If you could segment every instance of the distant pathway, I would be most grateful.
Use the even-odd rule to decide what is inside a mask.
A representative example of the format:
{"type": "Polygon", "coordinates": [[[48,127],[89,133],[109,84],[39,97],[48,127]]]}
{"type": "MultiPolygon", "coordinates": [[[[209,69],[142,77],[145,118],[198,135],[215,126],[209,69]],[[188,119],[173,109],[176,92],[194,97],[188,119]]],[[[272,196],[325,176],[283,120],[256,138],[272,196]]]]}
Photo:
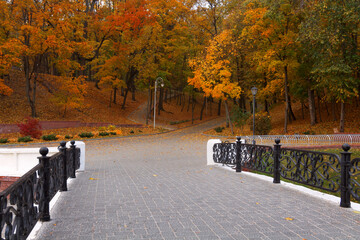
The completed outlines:
{"type": "Polygon", "coordinates": [[[112,240],[127,239],[264,239],[360,239],[360,215],[355,212],[284,187],[280,184],[272,184],[244,174],[231,172],[215,167],[206,167],[206,143],[208,139],[201,133],[205,130],[218,125],[221,120],[217,119],[194,127],[155,136],[124,138],[88,142],[86,148],[86,172],[79,174],[69,187],[69,191],[62,193],[51,213],[52,221],[44,224],[39,233],[37,240],[50,239],[91,239],[95,240],[102,239],[112,240]]]}
{"type": "MultiPolygon", "coordinates": [[[[146,124],[146,117],[147,107],[147,103],[143,103],[134,111],[127,117],[128,119],[137,123],[144,124],[146,124]]],[[[156,122],[156,127],[160,127],[171,130],[177,129],[175,127],[167,124],[161,123],[155,120],[156,122]]],[[[152,126],[153,126],[153,118],[150,118],[148,124],[152,126]]]]}

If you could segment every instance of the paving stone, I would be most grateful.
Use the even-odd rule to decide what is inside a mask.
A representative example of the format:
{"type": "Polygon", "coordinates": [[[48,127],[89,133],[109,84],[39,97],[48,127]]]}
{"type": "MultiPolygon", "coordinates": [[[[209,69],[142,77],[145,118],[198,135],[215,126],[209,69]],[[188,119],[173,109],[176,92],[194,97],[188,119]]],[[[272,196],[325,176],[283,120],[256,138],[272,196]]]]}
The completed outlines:
{"type": "Polygon", "coordinates": [[[162,135],[95,141],[86,141],[86,171],[78,174],[69,187],[69,191],[61,194],[51,213],[52,221],[44,223],[37,236],[37,240],[50,239],[171,239],[292,239],[359,239],[360,230],[360,215],[332,204],[284,187],[280,184],[273,184],[239,173],[232,172],[219,168],[206,166],[206,143],[209,137],[199,134],[206,128],[210,129],[217,125],[219,121],[215,120],[202,125],[162,135]],[[293,218],[293,221],[285,221],[287,217],[293,218]]]}

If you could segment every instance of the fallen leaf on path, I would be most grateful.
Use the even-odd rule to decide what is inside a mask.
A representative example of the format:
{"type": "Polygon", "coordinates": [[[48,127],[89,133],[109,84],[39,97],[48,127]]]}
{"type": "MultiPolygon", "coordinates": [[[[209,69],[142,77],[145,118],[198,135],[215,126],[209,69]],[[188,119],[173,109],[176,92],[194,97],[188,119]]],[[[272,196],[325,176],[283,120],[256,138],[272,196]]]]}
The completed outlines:
{"type": "Polygon", "coordinates": [[[98,178],[94,178],[90,177],[89,180],[98,180],[98,178]]]}
{"type": "Polygon", "coordinates": [[[157,177],[157,175],[155,174],[152,175],[155,177],[157,177]]]}
{"type": "Polygon", "coordinates": [[[258,205],[261,203],[257,202],[255,203],[258,205]]]}
{"type": "Polygon", "coordinates": [[[285,220],[292,221],[293,221],[293,218],[287,217],[286,216],[285,220]]]}
{"type": "Polygon", "coordinates": [[[144,189],[149,189],[146,187],[144,187],[144,189]]]}
{"type": "Polygon", "coordinates": [[[359,214],[360,214],[360,211],[353,211],[354,213],[359,214]]]}

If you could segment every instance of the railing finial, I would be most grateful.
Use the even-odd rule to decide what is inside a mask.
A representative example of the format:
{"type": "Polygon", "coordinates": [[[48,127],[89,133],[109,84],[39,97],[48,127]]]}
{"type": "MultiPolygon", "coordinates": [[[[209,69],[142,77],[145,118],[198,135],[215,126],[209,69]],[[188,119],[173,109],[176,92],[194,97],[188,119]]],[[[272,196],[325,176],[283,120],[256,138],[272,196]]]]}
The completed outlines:
{"type": "Polygon", "coordinates": [[[39,152],[42,156],[43,157],[47,157],[45,156],[49,153],[49,149],[46,147],[41,147],[39,151],[39,152]]]}
{"type": "Polygon", "coordinates": [[[66,142],[65,141],[61,141],[60,144],[60,145],[63,149],[66,145],[66,142]]]}
{"type": "Polygon", "coordinates": [[[346,143],[342,145],[342,149],[346,152],[347,152],[350,150],[351,146],[348,144],[346,143]]]}
{"type": "Polygon", "coordinates": [[[275,138],[275,143],[278,144],[280,144],[280,139],[278,137],[276,140],[275,138]]]}

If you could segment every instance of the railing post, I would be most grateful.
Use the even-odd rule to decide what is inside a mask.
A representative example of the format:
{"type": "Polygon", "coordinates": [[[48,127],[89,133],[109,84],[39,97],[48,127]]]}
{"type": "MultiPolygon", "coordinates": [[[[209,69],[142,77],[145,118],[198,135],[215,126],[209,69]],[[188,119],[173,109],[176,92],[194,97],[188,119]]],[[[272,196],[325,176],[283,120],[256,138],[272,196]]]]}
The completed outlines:
{"type": "Polygon", "coordinates": [[[274,152],[273,156],[274,160],[274,170],[273,183],[280,183],[280,156],[281,150],[280,139],[275,139],[274,152]]]}
{"type": "Polygon", "coordinates": [[[59,150],[61,152],[63,161],[62,172],[62,185],[60,189],[60,191],[65,191],[69,190],[67,188],[67,165],[66,148],[66,143],[65,141],[61,141],[60,143],[59,150]]]}
{"type": "Polygon", "coordinates": [[[39,161],[42,166],[43,172],[42,177],[43,189],[42,187],[43,194],[39,195],[43,197],[39,200],[42,202],[39,209],[40,215],[40,220],[44,222],[46,221],[50,221],[49,205],[50,199],[50,163],[49,161],[50,157],[45,156],[47,155],[49,151],[47,147],[41,147],[39,151],[42,157],[38,157],[39,161]]]}
{"type": "Polygon", "coordinates": [[[76,152],[75,148],[76,149],[75,141],[73,140],[69,143],[71,143],[70,147],[71,149],[71,153],[73,157],[73,159],[72,166],[73,166],[72,170],[71,175],[70,177],[72,178],[76,178],[76,158],[75,160],[76,155],[75,150],[76,152]]]}
{"type": "Polygon", "coordinates": [[[241,160],[242,162],[241,157],[241,137],[237,137],[236,146],[236,172],[240,172],[242,171],[241,160]]]}
{"type": "Polygon", "coordinates": [[[341,198],[340,205],[341,207],[350,208],[351,203],[350,202],[350,189],[349,185],[350,181],[350,175],[349,173],[351,165],[351,159],[350,161],[351,156],[351,152],[348,152],[351,148],[349,144],[345,144],[341,147],[344,151],[345,152],[341,152],[341,181],[340,185],[341,189],[341,198]]]}

